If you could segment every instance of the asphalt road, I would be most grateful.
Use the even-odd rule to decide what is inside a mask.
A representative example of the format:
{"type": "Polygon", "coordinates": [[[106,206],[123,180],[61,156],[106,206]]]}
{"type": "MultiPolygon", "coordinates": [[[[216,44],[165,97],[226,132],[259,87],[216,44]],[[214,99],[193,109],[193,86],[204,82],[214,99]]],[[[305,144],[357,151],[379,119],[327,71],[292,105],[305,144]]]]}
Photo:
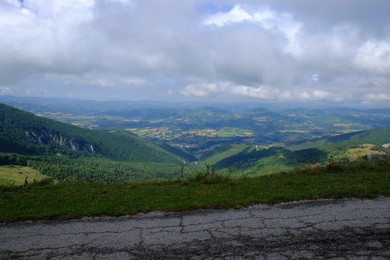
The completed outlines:
{"type": "Polygon", "coordinates": [[[372,200],[349,199],[337,200],[302,201],[275,205],[256,205],[246,208],[231,210],[203,210],[180,213],[162,213],[156,212],[129,217],[111,218],[85,218],[80,220],[60,221],[29,222],[6,224],[0,224],[0,259],[134,259],[162,259],[245,258],[268,259],[336,258],[347,259],[390,259],[390,198],[382,198],[372,200]]]}

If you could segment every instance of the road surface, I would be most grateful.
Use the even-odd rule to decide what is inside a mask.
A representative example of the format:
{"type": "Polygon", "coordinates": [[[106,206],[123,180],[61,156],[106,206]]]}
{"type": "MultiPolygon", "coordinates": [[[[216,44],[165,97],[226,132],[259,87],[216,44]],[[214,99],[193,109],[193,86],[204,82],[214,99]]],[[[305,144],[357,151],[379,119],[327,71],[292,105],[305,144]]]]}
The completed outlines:
{"type": "Polygon", "coordinates": [[[277,259],[327,258],[356,259],[390,259],[390,198],[381,197],[373,200],[350,199],[334,200],[303,201],[277,204],[272,206],[262,204],[236,210],[203,210],[179,213],[161,213],[157,212],[117,218],[85,218],[80,220],[29,222],[6,224],[0,224],[0,258],[5,259],[143,259],[164,259],[181,258],[192,259],[215,258],[232,259],[236,258],[277,259]]]}

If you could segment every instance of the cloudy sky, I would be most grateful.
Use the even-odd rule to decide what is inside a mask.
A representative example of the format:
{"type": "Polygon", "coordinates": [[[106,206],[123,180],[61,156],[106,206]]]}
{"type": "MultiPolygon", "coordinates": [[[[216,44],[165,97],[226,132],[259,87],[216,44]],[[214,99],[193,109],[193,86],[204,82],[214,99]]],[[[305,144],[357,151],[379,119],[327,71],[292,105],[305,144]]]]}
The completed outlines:
{"type": "Polygon", "coordinates": [[[53,96],[99,99],[246,101],[300,103],[349,104],[369,106],[390,106],[390,0],[384,0],[156,0],[0,0],[0,95],[53,96]]]}

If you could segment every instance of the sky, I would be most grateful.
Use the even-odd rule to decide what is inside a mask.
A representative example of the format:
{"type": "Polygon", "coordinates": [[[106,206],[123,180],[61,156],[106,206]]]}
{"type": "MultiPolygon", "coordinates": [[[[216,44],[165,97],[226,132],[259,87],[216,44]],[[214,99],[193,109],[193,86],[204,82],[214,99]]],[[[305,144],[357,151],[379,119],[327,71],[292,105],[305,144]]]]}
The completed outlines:
{"type": "Polygon", "coordinates": [[[271,102],[283,104],[318,104],[367,106],[371,107],[390,106],[390,1],[386,0],[182,0],[0,0],[0,95],[81,98],[103,100],[153,100],[227,102],[271,102]]]}

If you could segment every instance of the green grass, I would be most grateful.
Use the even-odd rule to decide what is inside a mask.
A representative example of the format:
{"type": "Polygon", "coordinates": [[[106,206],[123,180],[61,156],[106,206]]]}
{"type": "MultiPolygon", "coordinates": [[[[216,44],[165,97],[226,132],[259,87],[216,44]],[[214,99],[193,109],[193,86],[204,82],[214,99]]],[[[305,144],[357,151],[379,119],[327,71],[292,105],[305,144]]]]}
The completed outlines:
{"type": "Polygon", "coordinates": [[[37,171],[29,167],[21,166],[0,166],[0,186],[21,186],[25,184],[27,181],[27,183],[40,182],[43,180],[48,179],[49,177],[41,174],[37,171]]]}
{"type": "Polygon", "coordinates": [[[311,148],[316,148],[327,151],[331,151],[336,149],[340,150],[348,147],[352,145],[356,145],[365,143],[368,144],[386,144],[390,138],[390,128],[385,128],[381,129],[376,129],[351,133],[346,134],[342,135],[304,142],[300,144],[290,146],[287,148],[294,151],[311,148]]]}
{"type": "Polygon", "coordinates": [[[286,164],[285,160],[282,155],[274,155],[276,156],[271,156],[263,158],[262,158],[257,162],[255,166],[248,169],[243,172],[243,175],[248,175],[253,176],[260,175],[271,174],[292,169],[293,167],[286,164]]]}
{"type": "Polygon", "coordinates": [[[55,184],[34,184],[21,187],[0,187],[0,221],[14,221],[48,219],[60,219],[79,218],[85,216],[115,216],[154,211],[174,211],[191,210],[203,208],[233,208],[250,205],[256,203],[274,203],[294,200],[328,198],[390,196],[390,162],[379,161],[379,162],[347,164],[340,165],[336,164],[329,165],[325,168],[313,167],[295,170],[288,172],[249,178],[230,179],[221,177],[217,174],[205,175],[186,180],[178,181],[143,183],[112,183],[106,184],[95,182],[67,182],[55,184]]]}
{"type": "Polygon", "coordinates": [[[228,149],[224,151],[219,152],[211,156],[204,160],[204,163],[212,164],[216,164],[217,162],[222,160],[226,158],[237,154],[243,151],[249,147],[249,146],[244,144],[240,144],[238,145],[234,145],[232,146],[228,149]]]}

